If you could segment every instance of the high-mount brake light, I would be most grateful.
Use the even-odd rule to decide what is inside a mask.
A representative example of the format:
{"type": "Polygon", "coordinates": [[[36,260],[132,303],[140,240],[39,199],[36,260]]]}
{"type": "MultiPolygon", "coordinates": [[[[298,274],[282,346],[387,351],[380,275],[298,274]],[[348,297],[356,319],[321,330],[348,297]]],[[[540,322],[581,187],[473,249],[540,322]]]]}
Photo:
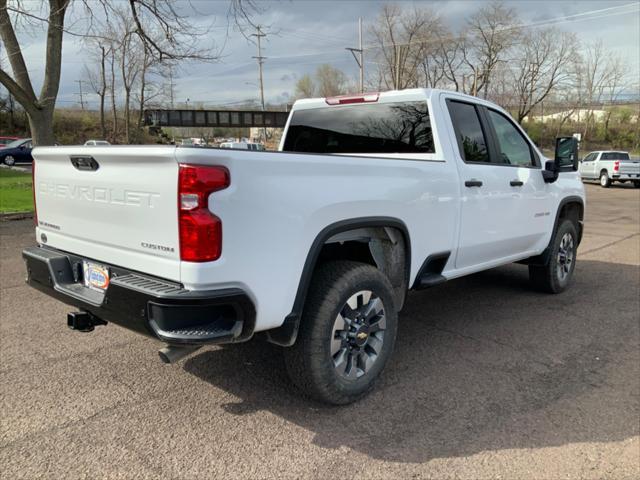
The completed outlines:
{"type": "Polygon", "coordinates": [[[180,253],[181,260],[193,262],[204,262],[216,260],[220,257],[222,246],[222,220],[209,210],[209,194],[227,188],[230,184],[230,176],[228,171],[225,167],[217,166],[207,166],[180,164],[179,169],[178,198],[180,253]]]}
{"type": "Polygon", "coordinates": [[[360,103],[366,103],[377,102],[379,98],[379,93],[375,92],[376,93],[368,93],[357,95],[347,95],[331,97],[326,97],[325,102],[329,105],[338,105],[360,103]]]}

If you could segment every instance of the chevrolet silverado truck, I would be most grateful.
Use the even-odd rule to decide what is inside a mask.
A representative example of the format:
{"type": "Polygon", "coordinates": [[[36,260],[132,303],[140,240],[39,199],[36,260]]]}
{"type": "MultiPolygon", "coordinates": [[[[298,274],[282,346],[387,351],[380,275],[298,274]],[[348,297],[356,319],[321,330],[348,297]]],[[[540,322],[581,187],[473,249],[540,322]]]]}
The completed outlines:
{"type": "Polygon", "coordinates": [[[599,180],[600,184],[603,188],[608,188],[614,182],[619,182],[624,183],[628,181],[632,182],[635,188],[640,188],[640,160],[631,160],[628,152],[614,151],[596,151],[588,154],[580,161],[579,168],[579,172],[582,178],[586,180],[599,180]]]}
{"type": "Polygon", "coordinates": [[[401,310],[408,290],[430,288],[459,277],[514,262],[527,264],[533,286],[549,293],[561,293],[571,282],[583,227],[585,193],[577,168],[577,142],[571,138],[557,138],[555,159],[548,161],[506,111],[487,101],[446,90],[419,89],[297,101],[290,113],[278,152],[163,146],[112,146],[36,148],[34,170],[37,245],[24,251],[28,284],[76,308],[66,318],[70,328],[86,332],[109,322],[155,338],[167,345],[159,352],[163,361],[174,362],[204,345],[239,342],[258,336],[283,347],[287,369],[294,383],[309,396],[335,405],[356,401],[370,390],[392,354],[401,310]]]}

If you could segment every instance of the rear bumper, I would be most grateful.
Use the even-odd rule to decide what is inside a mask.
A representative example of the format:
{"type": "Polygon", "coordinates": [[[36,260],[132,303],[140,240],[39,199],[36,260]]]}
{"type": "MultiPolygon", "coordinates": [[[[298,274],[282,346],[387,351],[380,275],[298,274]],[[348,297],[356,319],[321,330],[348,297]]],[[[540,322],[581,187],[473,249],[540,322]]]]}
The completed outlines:
{"type": "Polygon", "coordinates": [[[72,305],[106,322],[111,322],[139,333],[157,338],[169,344],[184,345],[195,345],[238,342],[248,340],[253,334],[255,323],[255,307],[246,293],[239,289],[225,289],[209,291],[188,291],[176,283],[137,273],[120,267],[108,266],[111,279],[105,292],[93,290],[85,286],[82,279],[82,257],[46,247],[32,247],[23,251],[27,272],[27,284],[67,304],[72,305]]]}
{"type": "Polygon", "coordinates": [[[633,180],[640,181],[640,174],[629,174],[625,173],[617,174],[614,173],[611,178],[615,181],[626,180],[633,180]]]}

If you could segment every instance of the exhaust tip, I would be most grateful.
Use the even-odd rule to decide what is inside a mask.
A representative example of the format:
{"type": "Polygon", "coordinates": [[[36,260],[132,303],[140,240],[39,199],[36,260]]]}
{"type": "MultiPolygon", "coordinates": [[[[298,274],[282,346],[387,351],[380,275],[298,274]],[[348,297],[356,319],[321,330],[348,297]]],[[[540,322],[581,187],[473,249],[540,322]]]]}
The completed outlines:
{"type": "Polygon", "coordinates": [[[159,356],[162,362],[167,364],[171,364],[175,363],[199,349],[201,346],[194,345],[176,346],[172,345],[168,345],[158,351],[159,356]]]}

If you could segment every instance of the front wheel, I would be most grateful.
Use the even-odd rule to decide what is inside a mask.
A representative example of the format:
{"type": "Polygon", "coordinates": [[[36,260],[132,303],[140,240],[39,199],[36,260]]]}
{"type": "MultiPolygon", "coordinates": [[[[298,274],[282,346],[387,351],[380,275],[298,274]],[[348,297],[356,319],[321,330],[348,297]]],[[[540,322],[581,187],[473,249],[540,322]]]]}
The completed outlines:
{"type": "Polygon", "coordinates": [[[607,171],[603,171],[600,175],[600,183],[601,187],[605,188],[609,188],[611,184],[611,180],[609,176],[607,171]]]}
{"type": "Polygon", "coordinates": [[[531,283],[539,290],[555,294],[563,292],[569,285],[571,281],[575,267],[577,252],[577,232],[574,223],[565,219],[559,226],[552,241],[549,260],[546,265],[529,265],[529,274],[531,283]]]}
{"type": "Polygon", "coordinates": [[[338,405],[354,402],[370,391],[391,355],[395,341],[397,325],[397,314],[395,310],[392,288],[387,277],[371,265],[348,261],[334,261],[321,266],[314,276],[304,309],[296,343],[284,351],[285,362],[292,381],[309,396],[326,403],[338,405]]]}
{"type": "Polygon", "coordinates": [[[5,165],[10,166],[16,165],[15,164],[15,159],[13,156],[9,155],[7,155],[4,159],[3,161],[5,165]]]}
{"type": "Polygon", "coordinates": [[[640,181],[634,181],[633,184],[634,188],[640,188],[640,181]]]}

